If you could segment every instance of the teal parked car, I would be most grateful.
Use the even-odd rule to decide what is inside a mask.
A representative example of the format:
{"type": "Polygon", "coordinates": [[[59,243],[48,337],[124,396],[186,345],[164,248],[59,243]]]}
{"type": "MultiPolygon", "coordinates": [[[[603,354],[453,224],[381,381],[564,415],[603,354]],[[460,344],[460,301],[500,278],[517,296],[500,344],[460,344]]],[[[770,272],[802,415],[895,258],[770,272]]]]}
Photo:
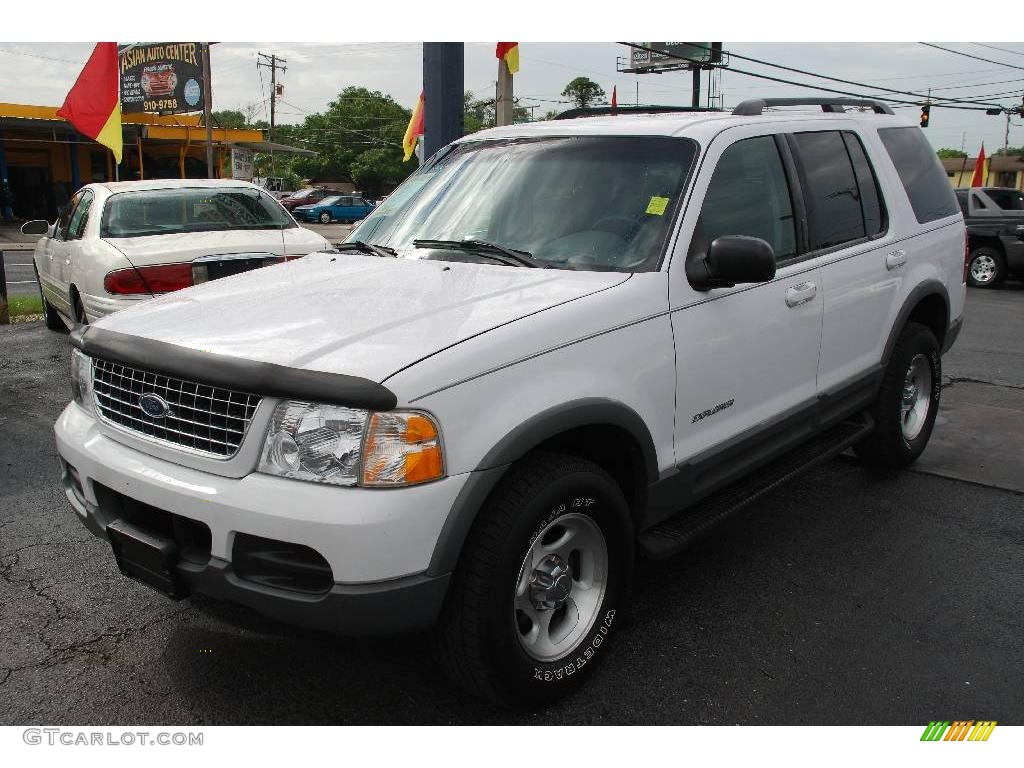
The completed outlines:
{"type": "Polygon", "coordinates": [[[314,204],[295,207],[292,212],[296,219],[303,221],[314,222],[325,224],[332,222],[354,222],[364,218],[374,210],[374,204],[359,196],[345,195],[325,198],[314,204]]]}

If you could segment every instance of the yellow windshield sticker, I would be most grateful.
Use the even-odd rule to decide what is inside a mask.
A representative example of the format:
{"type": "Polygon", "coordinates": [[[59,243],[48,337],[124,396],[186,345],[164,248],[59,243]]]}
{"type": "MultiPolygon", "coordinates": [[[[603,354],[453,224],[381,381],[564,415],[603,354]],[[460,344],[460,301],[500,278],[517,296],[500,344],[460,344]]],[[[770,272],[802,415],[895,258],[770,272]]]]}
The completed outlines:
{"type": "Polygon", "coordinates": [[[665,212],[670,199],[666,197],[652,196],[645,213],[662,216],[665,212]]]}

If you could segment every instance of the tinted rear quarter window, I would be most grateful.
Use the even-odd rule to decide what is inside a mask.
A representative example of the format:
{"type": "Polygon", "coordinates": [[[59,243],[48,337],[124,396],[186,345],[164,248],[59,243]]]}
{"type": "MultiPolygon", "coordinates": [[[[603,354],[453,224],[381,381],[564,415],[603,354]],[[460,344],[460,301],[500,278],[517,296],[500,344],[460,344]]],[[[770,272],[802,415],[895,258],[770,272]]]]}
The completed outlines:
{"type": "Polygon", "coordinates": [[[878,133],[899,175],[918,222],[923,224],[956,214],[957,204],[948,180],[936,155],[920,128],[915,127],[879,128],[878,133]]]}

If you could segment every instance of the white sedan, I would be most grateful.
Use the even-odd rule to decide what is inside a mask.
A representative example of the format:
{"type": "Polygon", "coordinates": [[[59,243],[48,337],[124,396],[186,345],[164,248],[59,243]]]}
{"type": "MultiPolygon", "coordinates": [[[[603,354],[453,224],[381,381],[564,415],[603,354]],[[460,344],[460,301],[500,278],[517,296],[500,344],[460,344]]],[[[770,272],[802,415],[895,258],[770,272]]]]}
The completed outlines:
{"type": "Polygon", "coordinates": [[[62,331],[65,325],[90,322],[151,297],[200,283],[332,248],[325,238],[299,226],[271,195],[252,184],[231,180],[156,180],[150,181],[88,184],[75,194],[55,224],[39,220],[26,223],[22,232],[42,235],[35,248],[34,259],[47,327],[62,331]]]}

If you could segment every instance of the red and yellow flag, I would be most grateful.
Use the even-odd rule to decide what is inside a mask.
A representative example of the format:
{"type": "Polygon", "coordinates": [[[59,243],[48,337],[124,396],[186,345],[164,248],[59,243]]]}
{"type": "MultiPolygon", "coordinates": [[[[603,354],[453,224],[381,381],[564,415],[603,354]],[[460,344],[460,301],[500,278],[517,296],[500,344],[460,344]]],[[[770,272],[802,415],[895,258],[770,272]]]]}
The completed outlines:
{"type": "Polygon", "coordinates": [[[118,54],[116,42],[99,42],[94,50],[67,96],[57,115],[71,123],[79,132],[112,150],[118,164],[122,158],[122,144],[121,105],[119,97],[118,54]]]}
{"type": "Polygon", "coordinates": [[[414,109],[409,123],[403,139],[404,155],[403,162],[408,161],[414,154],[417,142],[417,137],[423,135],[424,131],[424,95],[422,91],[414,109]]]}
{"type": "Polygon", "coordinates": [[[519,42],[498,42],[496,46],[496,58],[500,59],[504,59],[511,74],[517,73],[519,69],[519,42]]]}
{"type": "Polygon", "coordinates": [[[971,183],[971,187],[983,187],[986,183],[988,172],[984,147],[982,142],[980,153],[976,161],[975,167],[971,183]]]}

